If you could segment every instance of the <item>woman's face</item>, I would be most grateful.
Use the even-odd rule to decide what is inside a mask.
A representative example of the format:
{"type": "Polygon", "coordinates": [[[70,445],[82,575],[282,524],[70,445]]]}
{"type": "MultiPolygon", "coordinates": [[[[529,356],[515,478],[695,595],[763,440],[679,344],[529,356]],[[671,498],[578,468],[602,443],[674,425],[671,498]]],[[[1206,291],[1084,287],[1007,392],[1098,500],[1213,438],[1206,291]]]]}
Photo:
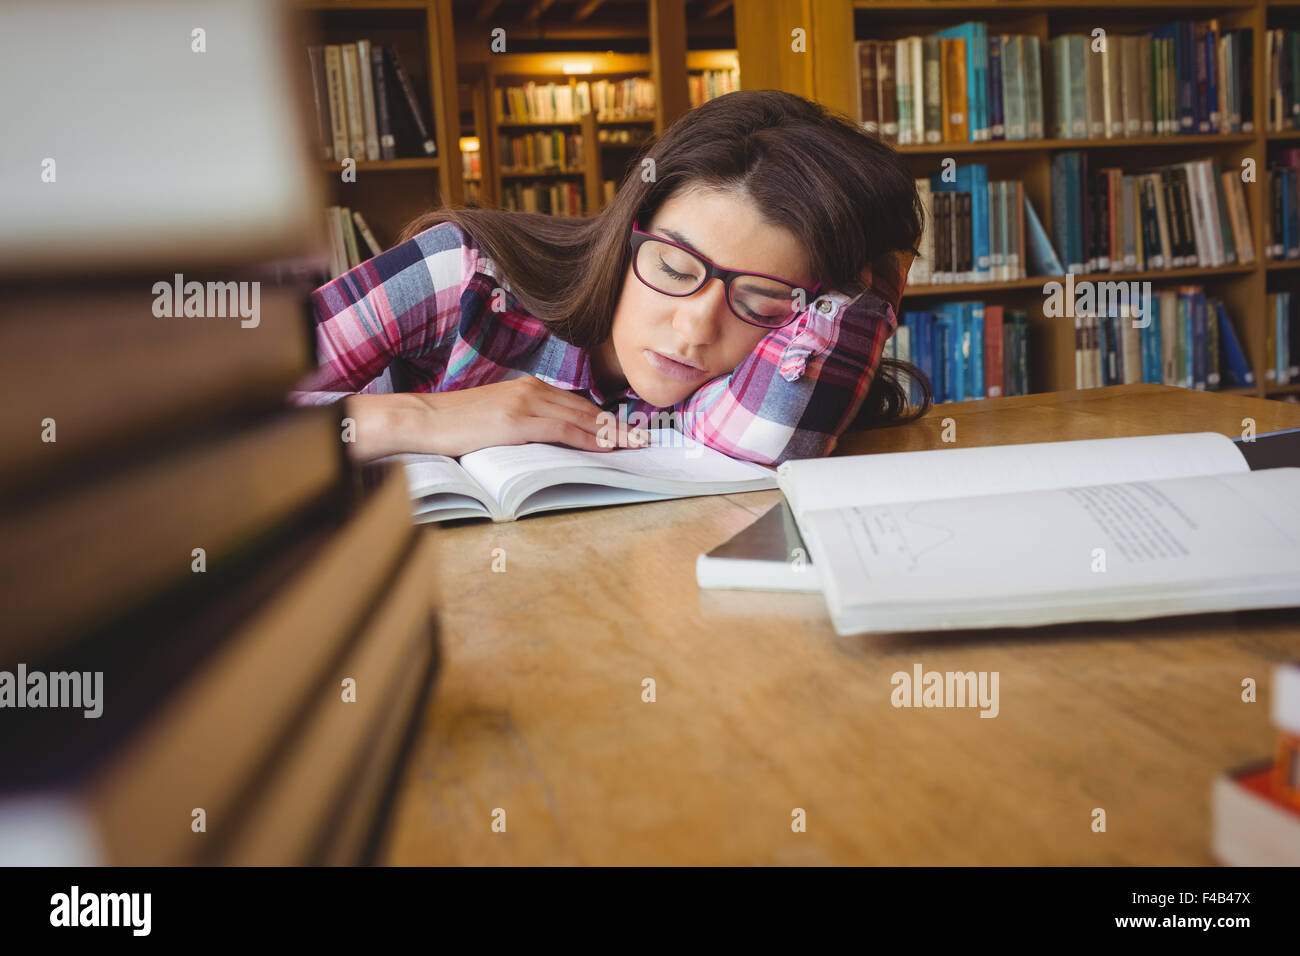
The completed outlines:
{"type": "MultiPolygon", "coordinates": [[[[694,294],[684,297],[668,296],[644,285],[628,267],[614,317],[611,337],[593,355],[596,376],[610,385],[625,380],[642,399],[657,408],[668,408],[685,399],[710,380],[733,371],[770,330],[748,324],[736,316],[727,303],[723,281],[712,279],[694,294]],[[647,353],[657,352],[695,362],[701,369],[683,379],[667,374],[647,353]]],[[[638,224],[642,230],[686,245],[722,268],[772,275],[806,288],[814,285],[805,253],[793,234],[764,220],[745,192],[697,186],[677,193],[664,202],[651,222],[638,224]]]]}

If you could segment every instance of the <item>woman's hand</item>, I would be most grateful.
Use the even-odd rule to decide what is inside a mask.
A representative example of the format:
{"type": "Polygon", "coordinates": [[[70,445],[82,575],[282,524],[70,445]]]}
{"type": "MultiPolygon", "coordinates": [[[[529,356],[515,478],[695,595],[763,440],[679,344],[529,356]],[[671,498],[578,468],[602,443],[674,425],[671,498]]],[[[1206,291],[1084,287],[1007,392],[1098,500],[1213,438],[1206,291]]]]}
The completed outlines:
{"type": "Polygon", "coordinates": [[[348,415],[356,420],[355,438],[351,451],[354,460],[365,461],[395,453],[423,453],[456,457],[486,447],[537,442],[561,444],[588,451],[603,451],[644,446],[649,441],[646,432],[621,426],[613,412],[603,412],[589,400],[573,392],[546,383],[532,374],[485,386],[447,392],[353,395],[346,398],[348,415]]]}

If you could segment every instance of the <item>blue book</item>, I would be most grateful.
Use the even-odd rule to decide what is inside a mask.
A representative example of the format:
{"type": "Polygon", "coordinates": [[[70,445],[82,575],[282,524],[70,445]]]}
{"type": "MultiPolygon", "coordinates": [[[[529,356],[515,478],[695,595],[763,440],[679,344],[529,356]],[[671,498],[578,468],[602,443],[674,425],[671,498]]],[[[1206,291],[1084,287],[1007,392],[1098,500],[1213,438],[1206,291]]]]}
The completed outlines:
{"type": "Polygon", "coordinates": [[[1223,348],[1227,373],[1231,377],[1233,386],[1248,386],[1254,384],[1255,379],[1243,352],[1223,303],[1218,301],[1217,308],[1221,344],[1223,348]]]}
{"type": "Polygon", "coordinates": [[[933,333],[934,359],[936,374],[936,402],[947,402],[953,400],[952,377],[952,321],[949,315],[940,308],[933,313],[933,333]]]}
{"type": "MultiPolygon", "coordinates": [[[[935,376],[932,347],[932,317],[926,312],[905,312],[903,321],[911,330],[911,360],[922,372],[935,389],[935,376]]],[[[920,390],[917,386],[914,404],[920,404],[920,390]]]]}
{"type": "Polygon", "coordinates": [[[1181,333],[1184,340],[1182,378],[1181,386],[1191,388],[1193,383],[1193,367],[1194,363],[1193,348],[1195,334],[1193,329],[1194,317],[1190,294],[1179,294],[1181,325],[1181,333]]]}
{"type": "Polygon", "coordinates": [[[1192,383],[1194,388],[1203,390],[1207,388],[1207,377],[1208,355],[1205,293],[1200,292],[1190,295],[1189,307],[1192,321],[1192,383]]]}
{"type": "MultiPolygon", "coordinates": [[[[1068,216],[1065,225],[1068,247],[1064,250],[1068,270],[1076,274],[1087,272],[1087,251],[1084,247],[1083,235],[1078,215],[1068,216]]],[[[1078,151],[1063,154],[1065,173],[1065,195],[1066,209],[1072,211],[1081,209],[1082,202],[1080,166],[1078,151]]]]}
{"type": "Polygon", "coordinates": [[[1000,37],[995,36],[988,39],[988,68],[987,87],[989,99],[989,120],[990,128],[989,139],[998,141],[1006,139],[1002,79],[1002,42],[1000,37]]]}
{"type": "Polygon", "coordinates": [[[1024,199],[1024,218],[1026,226],[1025,243],[1028,266],[1026,274],[1030,276],[1064,276],[1065,270],[1027,194],[1024,199]]]}
{"type": "Polygon", "coordinates": [[[943,333],[946,337],[944,355],[947,401],[960,401],[964,399],[963,365],[963,333],[962,310],[959,303],[944,303],[935,310],[936,322],[943,327],[943,333]]]}
{"type": "Polygon", "coordinates": [[[1162,384],[1162,344],[1159,302],[1159,297],[1152,296],[1151,310],[1147,327],[1141,330],[1143,373],[1142,381],[1146,383],[1162,384]]]}
{"type": "Polygon", "coordinates": [[[991,278],[991,256],[989,233],[990,212],[988,190],[988,167],[982,163],[955,167],[955,182],[942,182],[942,173],[931,174],[931,192],[967,192],[971,194],[971,228],[972,256],[974,268],[974,281],[986,281],[991,278]]]}
{"type": "Polygon", "coordinates": [[[985,370],[984,302],[973,302],[968,304],[969,309],[968,322],[970,329],[971,351],[971,366],[972,374],[969,380],[971,397],[977,399],[986,397],[985,370]]]}
{"type": "Polygon", "coordinates": [[[1191,28],[1191,21],[1177,21],[1158,26],[1147,32],[1149,36],[1173,40],[1175,89],[1174,106],[1180,134],[1196,133],[1195,102],[1195,63],[1191,60],[1192,44],[1184,27],[1191,28]]]}

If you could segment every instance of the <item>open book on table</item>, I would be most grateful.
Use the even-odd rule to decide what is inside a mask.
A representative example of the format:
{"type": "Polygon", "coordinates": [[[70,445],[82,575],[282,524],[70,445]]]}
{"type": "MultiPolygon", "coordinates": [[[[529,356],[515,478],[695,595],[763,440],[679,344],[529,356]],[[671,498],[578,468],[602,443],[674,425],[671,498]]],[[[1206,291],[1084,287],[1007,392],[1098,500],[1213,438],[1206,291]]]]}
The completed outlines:
{"type": "Polygon", "coordinates": [[[1082,620],[1122,620],[1188,613],[1300,605],[1300,467],[1252,469],[1232,440],[1218,433],[1197,433],[966,448],[789,461],[777,468],[778,478],[818,573],[837,634],[1046,624],[1082,620]]]}
{"type": "Polygon", "coordinates": [[[650,443],[645,447],[598,452],[545,443],[494,446],[469,453],[456,460],[447,456],[404,454],[389,457],[405,465],[417,523],[479,517],[504,523],[537,512],[777,488],[775,468],[732,458],[669,428],[649,429],[650,443]]]}

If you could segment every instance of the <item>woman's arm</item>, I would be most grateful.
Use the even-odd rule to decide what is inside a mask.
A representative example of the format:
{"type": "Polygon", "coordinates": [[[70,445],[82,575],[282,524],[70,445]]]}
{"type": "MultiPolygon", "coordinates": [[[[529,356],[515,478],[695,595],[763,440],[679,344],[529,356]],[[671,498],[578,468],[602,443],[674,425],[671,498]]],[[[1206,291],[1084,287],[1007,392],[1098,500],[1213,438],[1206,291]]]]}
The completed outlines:
{"type": "Polygon", "coordinates": [[[438,347],[454,340],[460,316],[460,293],[477,268],[477,251],[455,224],[446,223],[412,238],[351,269],[312,293],[318,368],[289,395],[289,402],[299,405],[327,404],[357,393],[375,394],[386,390],[381,377],[396,360],[419,358],[436,364],[438,347]]]}
{"type": "Polygon", "coordinates": [[[834,291],[819,298],[791,324],[768,334],[733,372],[708,383],[675,408],[680,429],[687,435],[729,455],[763,464],[779,464],[787,459],[821,457],[831,452],[840,436],[860,410],[880,362],[885,343],[897,327],[897,313],[912,253],[887,256],[862,275],[869,289],[854,301],[834,291]]]}

